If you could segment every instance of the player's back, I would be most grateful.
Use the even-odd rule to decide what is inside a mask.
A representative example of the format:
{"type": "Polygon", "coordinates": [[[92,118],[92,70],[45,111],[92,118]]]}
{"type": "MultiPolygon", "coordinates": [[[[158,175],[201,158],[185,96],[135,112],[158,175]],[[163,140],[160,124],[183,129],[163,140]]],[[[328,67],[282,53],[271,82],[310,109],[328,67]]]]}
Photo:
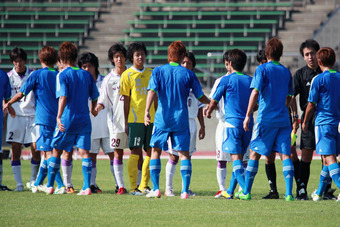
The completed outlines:
{"type": "Polygon", "coordinates": [[[340,94],[339,90],[340,80],[340,72],[333,70],[327,70],[315,77],[312,83],[312,89],[314,83],[318,83],[318,91],[319,101],[316,106],[317,117],[314,124],[318,125],[327,124],[337,126],[340,121],[340,94]]]}
{"type": "Polygon", "coordinates": [[[99,94],[94,80],[91,74],[84,70],[77,67],[68,67],[62,72],[58,75],[57,80],[57,97],[62,96],[67,96],[67,101],[66,106],[61,119],[64,124],[65,124],[66,132],[73,133],[87,133],[91,132],[91,122],[90,120],[88,102],[89,98],[92,100],[97,98],[99,94]]]}
{"type": "Polygon", "coordinates": [[[287,96],[293,94],[292,89],[292,78],[290,73],[288,69],[279,63],[274,61],[270,61],[257,67],[255,74],[252,81],[251,87],[259,90],[259,107],[258,112],[257,121],[274,127],[283,127],[291,125],[289,118],[288,110],[286,106],[286,100],[287,96]]]}

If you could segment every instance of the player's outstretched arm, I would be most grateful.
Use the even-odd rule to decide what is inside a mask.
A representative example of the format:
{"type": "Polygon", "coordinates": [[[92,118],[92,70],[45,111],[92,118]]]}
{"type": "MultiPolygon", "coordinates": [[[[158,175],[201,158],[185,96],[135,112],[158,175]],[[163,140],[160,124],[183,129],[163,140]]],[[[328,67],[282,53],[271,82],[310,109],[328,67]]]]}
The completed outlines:
{"type": "Polygon", "coordinates": [[[249,128],[250,116],[253,112],[258,100],[259,92],[258,90],[254,88],[250,96],[247,111],[246,116],[243,123],[243,127],[245,131],[249,131],[249,128]]]}
{"type": "Polygon", "coordinates": [[[149,90],[148,92],[146,105],[145,112],[144,123],[146,126],[150,124],[151,120],[151,115],[150,117],[149,111],[154,100],[157,96],[157,93],[154,91],[153,90],[149,90]]]}
{"type": "Polygon", "coordinates": [[[57,122],[58,129],[62,132],[66,131],[65,130],[65,128],[61,121],[61,117],[63,113],[66,106],[67,99],[68,98],[64,96],[60,96],[59,99],[58,107],[57,122]]]}
{"type": "Polygon", "coordinates": [[[309,102],[306,108],[305,116],[302,126],[302,130],[305,132],[309,131],[308,130],[308,125],[309,121],[314,113],[315,111],[315,103],[309,102]]]}

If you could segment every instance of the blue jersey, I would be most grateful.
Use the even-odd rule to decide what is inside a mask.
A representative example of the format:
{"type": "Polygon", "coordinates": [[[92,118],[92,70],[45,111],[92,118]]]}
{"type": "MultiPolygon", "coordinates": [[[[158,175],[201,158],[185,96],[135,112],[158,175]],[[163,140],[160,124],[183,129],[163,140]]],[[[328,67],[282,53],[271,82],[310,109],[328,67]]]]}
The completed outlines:
{"type": "MultiPolygon", "coordinates": [[[[8,76],[7,75],[3,70],[0,70],[0,106],[0,121],[1,121],[0,125],[2,125],[3,121],[3,99],[7,100],[11,98],[11,88],[8,76]]],[[[2,126],[0,129],[2,132],[2,126]]],[[[1,147],[0,149],[1,151],[1,147]]]]}
{"type": "Polygon", "coordinates": [[[23,85],[20,90],[25,96],[29,94],[33,89],[36,101],[35,105],[36,111],[35,119],[35,123],[39,125],[43,125],[51,127],[55,127],[58,108],[58,101],[55,95],[56,83],[56,78],[58,71],[52,68],[45,67],[45,68],[32,72],[23,85]]]}
{"type": "Polygon", "coordinates": [[[308,102],[312,102],[316,104],[316,114],[315,125],[327,125],[338,126],[340,119],[340,93],[339,89],[340,81],[340,73],[334,70],[327,70],[315,77],[312,82],[311,89],[309,95],[308,102]]]}
{"type": "Polygon", "coordinates": [[[195,74],[191,71],[183,67],[176,63],[171,63],[155,68],[153,71],[149,82],[148,89],[156,92],[158,96],[158,105],[155,117],[154,125],[159,129],[165,131],[182,131],[189,128],[189,119],[187,102],[190,90],[191,89],[196,98],[199,99],[204,95],[200,84],[195,74]]]}
{"type": "MultiPolygon", "coordinates": [[[[232,125],[236,127],[243,127],[243,122],[246,115],[249,99],[252,89],[250,89],[250,86],[252,79],[250,76],[237,72],[236,72],[229,75],[225,76],[221,79],[219,84],[216,89],[215,93],[213,94],[212,98],[218,103],[223,96],[224,101],[225,117],[225,121],[232,125]]],[[[252,127],[253,123],[253,118],[251,114],[250,127],[252,127]]]]}
{"type": "Polygon", "coordinates": [[[89,112],[88,101],[90,97],[91,100],[95,100],[98,98],[99,94],[96,84],[92,75],[88,72],[82,69],[75,67],[68,67],[57,76],[57,85],[56,92],[57,98],[63,96],[67,97],[67,103],[61,118],[61,122],[63,123],[67,133],[80,134],[91,133],[91,124],[89,112]]]}
{"type": "Polygon", "coordinates": [[[251,87],[259,91],[259,100],[258,98],[259,106],[258,113],[256,122],[265,125],[273,127],[285,127],[291,125],[289,117],[288,109],[286,105],[286,98],[293,95],[292,82],[292,77],[288,69],[282,65],[278,62],[274,61],[270,61],[257,67],[254,76],[252,80],[251,87]]]}

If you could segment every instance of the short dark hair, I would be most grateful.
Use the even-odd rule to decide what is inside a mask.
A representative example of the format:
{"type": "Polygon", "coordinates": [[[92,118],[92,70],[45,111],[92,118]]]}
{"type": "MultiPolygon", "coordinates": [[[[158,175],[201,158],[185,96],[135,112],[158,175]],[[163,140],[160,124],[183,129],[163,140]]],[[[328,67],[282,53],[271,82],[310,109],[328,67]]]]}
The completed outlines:
{"type": "Polygon", "coordinates": [[[247,57],[244,51],[239,49],[233,49],[228,52],[228,61],[232,63],[232,68],[237,71],[241,71],[243,70],[247,60],[247,57]]]}
{"type": "Polygon", "coordinates": [[[97,56],[90,52],[86,52],[86,53],[81,54],[78,59],[78,65],[81,69],[83,65],[83,64],[90,63],[95,67],[96,76],[97,75],[99,75],[99,62],[97,56]]]}
{"type": "Polygon", "coordinates": [[[305,41],[306,42],[301,43],[300,48],[299,50],[302,57],[304,57],[304,53],[303,52],[304,48],[313,48],[315,51],[316,53],[320,48],[320,47],[317,41],[312,39],[309,39],[305,41]]]}
{"type": "Polygon", "coordinates": [[[27,55],[25,51],[21,48],[16,47],[14,48],[13,48],[11,52],[9,54],[11,62],[12,62],[18,58],[20,58],[26,62],[27,60],[27,55]]]}
{"type": "Polygon", "coordinates": [[[117,52],[121,52],[124,56],[126,59],[127,57],[127,51],[125,47],[120,43],[114,43],[116,44],[112,45],[108,51],[108,57],[111,62],[111,64],[114,66],[115,65],[113,61],[114,56],[117,52]]]}
{"type": "Polygon", "coordinates": [[[193,53],[188,51],[187,53],[186,51],[185,57],[188,57],[192,63],[194,69],[196,65],[196,60],[194,54],[193,53]]]}
{"type": "Polygon", "coordinates": [[[228,55],[229,51],[226,51],[223,55],[223,61],[224,63],[229,60],[228,57],[228,55]]]}
{"type": "Polygon", "coordinates": [[[262,63],[267,62],[267,59],[265,55],[265,51],[263,50],[259,50],[256,57],[258,63],[262,63]]]}
{"type": "Polygon", "coordinates": [[[336,57],[335,53],[333,49],[328,47],[324,47],[319,50],[318,51],[316,54],[316,58],[321,62],[323,66],[328,67],[333,67],[336,61],[336,57]]]}
{"type": "Polygon", "coordinates": [[[39,52],[39,58],[40,62],[41,62],[49,66],[53,66],[55,65],[58,59],[58,55],[56,50],[52,47],[44,46],[39,52]]]}
{"type": "Polygon", "coordinates": [[[144,52],[146,57],[147,55],[147,53],[145,44],[142,42],[133,42],[135,43],[131,43],[128,47],[127,54],[127,58],[129,59],[132,64],[133,62],[133,56],[134,52],[138,51],[139,50],[145,51],[144,52]]]}
{"type": "Polygon", "coordinates": [[[268,60],[268,58],[269,58],[275,61],[279,61],[282,55],[283,51],[283,45],[281,41],[277,38],[275,37],[271,39],[267,42],[265,49],[265,54],[268,60]]]}
{"type": "Polygon", "coordinates": [[[58,54],[60,61],[64,62],[65,63],[71,64],[75,64],[77,60],[78,54],[78,49],[74,43],[66,41],[68,42],[63,42],[59,47],[59,54],[58,54]]]}

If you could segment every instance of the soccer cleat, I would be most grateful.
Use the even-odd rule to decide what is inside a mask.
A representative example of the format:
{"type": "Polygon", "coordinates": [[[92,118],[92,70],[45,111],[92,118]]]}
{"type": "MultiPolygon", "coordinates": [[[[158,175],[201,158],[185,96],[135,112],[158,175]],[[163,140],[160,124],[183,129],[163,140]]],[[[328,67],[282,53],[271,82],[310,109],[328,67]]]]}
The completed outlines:
{"type": "Polygon", "coordinates": [[[127,194],[127,190],[123,187],[119,188],[118,192],[115,194],[120,195],[127,194]]]}
{"type": "Polygon", "coordinates": [[[67,194],[71,194],[75,193],[75,191],[73,187],[74,186],[67,187],[67,191],[66,189],[67,194]]]}
{"type": "Polygon", "coordinates": [[[239,195],[238,195],[240,200],[251,200],[251,197],[250,193],[249,193],[245,195],[242,190],[239,195]]]}
{"type": "Polygon", "coordinates": [[[338,199],[334,196],[333,192],[334,193],[336,189],[332,189],[330,188],[327,193],[324,194],[323,199],[324,200],[335,200],[338,199]]]}
{"type": "Polygon", "coordinates": [[[154,191],[153,190],[149,192],[146,196],[148,198],[160,198],[161,197],[161,193],[159,189],[158,189],[154,191]]]}
{"type": "Polygon", "coordinates": [[[189,194],[186,192],[185,192],[181,194],[181,199],[189,199],[189,194]]]}
{"type": "Polygon", "coordinates": [[[54,188],[53,187],[49,187],[45,186],[45,191],[47,195],[52,194],[53,194],[54,190],[54,188]]]}
{"type": "Polygon", "coordinates": [[[58,189],[58,188],[55,189],[54,194],[66,194],[66,188],[65,187],[61,187],[61,188],[58,189]]]}
{"type": "Polygon", "coordinates": [[[130,195],[138,196],[142,196],[145,194],[142,192],[137,188],[130,192],[130,195]]]}
{"type": "Polygon", "coordinates": [[[140,191],[146,195],[146,194],[151,193],[149,192],[153,190],[149,189],[151,188],[147,186],[147,187],[143,189],[139,189],[140,191]]]}
{"type": "Polygon", "coordinates": [[[222,197],[223,197],[227,199],[233,199],[233,195],[228,194],[227,191],[222,191],[221,193],[222,197]]]}
{"type": "Polygon", "coordinates": [[[82,190],[76,195],[91,195],[92,193],[91,194],[91,190],[92,189],[88,188],[84,190],[82,190]]]}
{"type": "Polygon", "coordinates": [[[314,201],[318,201],[322,200],[322,197],[317,194],[316,193],[317,190],[313,191],[313,193],[311,195],[312,200],[314,201]]]}
{"type": "Polygon", "coordinates": [[[279,193],[276,191],[274,191],[270,190],[268,194],[265,196],[261,198],[263,199],[279,199],[279,193]]]}
{"type": "Polygon", "coordinates": [[[222,198],[223,197],[221,193],[222,193],[222,190],[219,191],[215,194],[214,198],[222,198]]]}
{"type": "Polygon", "coordinates": [[[96,185],[95,188],[96,186],[97,193],[103,193],[101,189],[96,185]]]}
{"type": "Polygon", "coordinates": [[[287,195],[289,196],[285,196],[285,201],[294,201],[295,200],[293,196],[291,195],[287,195]]]}
{"type": "Polygon", "coordinates": [[[9,189],[7,186],[0,184],[0,191],[12,191],[12,189],[9,189]]]}
{"type": "Polygon", "coordinates": [[[22,185],[17,185],[17,188],[16,186],[15,192],[20,192],[24,191],[24,186],[22,185]]]}
{"type": "Polygon", "coordinates": [[[167,189],[164,193],[164,195],[170,197],[174,197],[175,195],[174,190],[172,189],[167,189]]]}
{"type": "Polygon", "coordinates": [[[91,194],[92,193],[97,193],[97,189],[95,185],[90,185],[91,194]]]}
{"type": "Polygon", "coordinates": [[[190,190],[192,189],[189,189],[188,192],[189,196],[195,196],[197,195],[190,190]]]}

